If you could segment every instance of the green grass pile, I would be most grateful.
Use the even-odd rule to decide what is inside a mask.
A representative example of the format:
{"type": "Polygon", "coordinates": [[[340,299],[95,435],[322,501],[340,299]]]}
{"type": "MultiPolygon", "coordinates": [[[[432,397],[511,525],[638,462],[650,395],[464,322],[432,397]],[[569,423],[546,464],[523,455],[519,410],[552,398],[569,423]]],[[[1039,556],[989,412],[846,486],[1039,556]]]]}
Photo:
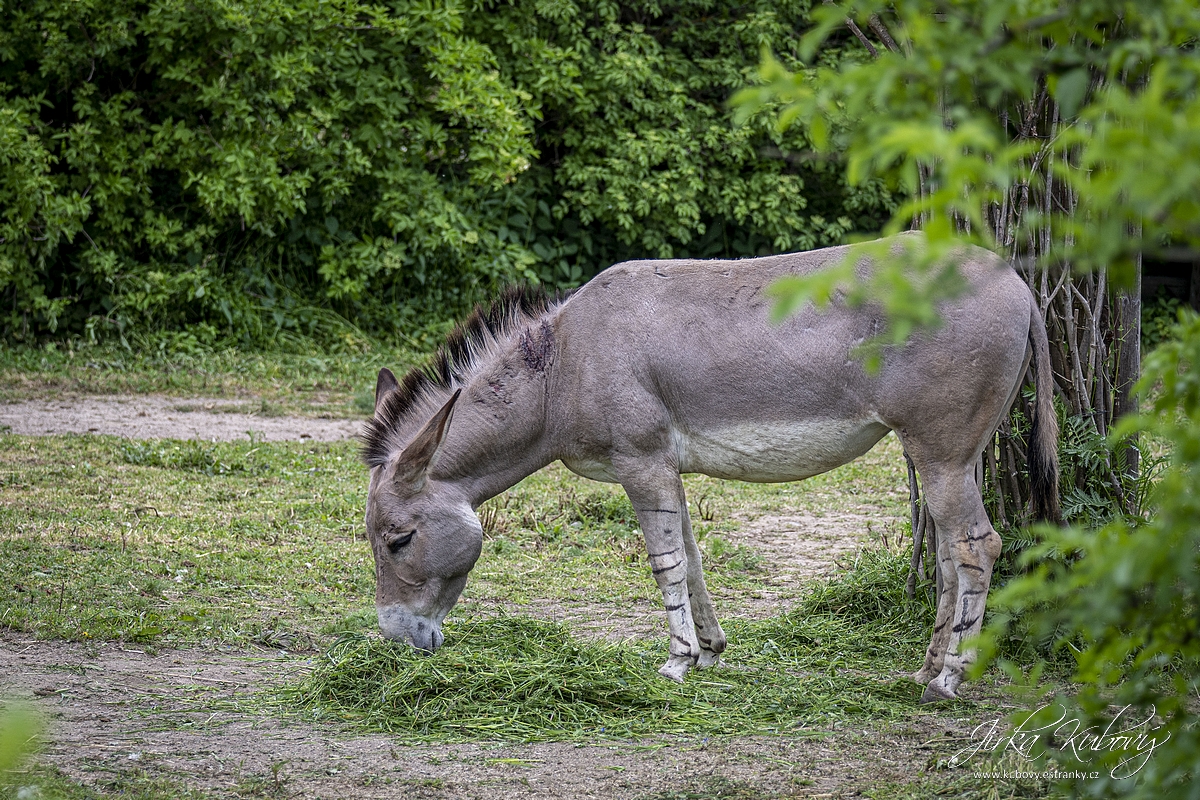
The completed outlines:
{"type": "Polygon", "coordinates": [[[690,674],[682,686],[658,677],[656,669],[666,658],[665,636],[653,641],[616,644],[577,638],[564,625],[516,616],[478,618],[446,626],[447,644],[433,656],[421,656],[406,646],[362,634],[346,635],[330,646],[301,684],[284,690],[288,705],[298,705],[315,718],[335,718],[419,740],[454,741],[479,739],[533,741],[674,734],[717,736],[791,732],[845,718],[901,719],[909,714],[921,692],[901,672],[916,669],[927,637],[928,608],[903,601],[903,559],[880,553],[864,556],[845,579],[815,591],[803,606],[785,615],[759,622],[729,621],[726,627],[730,642],[724,667],[690,674]]]}

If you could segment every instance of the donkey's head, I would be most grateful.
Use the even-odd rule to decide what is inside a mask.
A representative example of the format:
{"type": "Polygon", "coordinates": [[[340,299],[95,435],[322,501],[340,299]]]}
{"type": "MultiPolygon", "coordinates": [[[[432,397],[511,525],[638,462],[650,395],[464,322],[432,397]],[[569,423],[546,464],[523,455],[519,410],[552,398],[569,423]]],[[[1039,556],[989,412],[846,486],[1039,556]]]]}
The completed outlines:
{"type": "MultiPolygon", "coordinates": [[[[404,640],[419,649],[432,652],[444,642],[440,624],[456,602],[482,549],[482,527],[467,497],[454,486],[431,477],[430,472],[445,439],[458,395],[458,391],[416,434],[406,446],[372,469],[366,512],[366,528],[374,556],[377,580],[376,606],[380,628],[386,637],[404,640]]],[[[398,387],[392,372],[385,369],[380,374],[376,392],[376,416],[387,394],[398,387]]]]}

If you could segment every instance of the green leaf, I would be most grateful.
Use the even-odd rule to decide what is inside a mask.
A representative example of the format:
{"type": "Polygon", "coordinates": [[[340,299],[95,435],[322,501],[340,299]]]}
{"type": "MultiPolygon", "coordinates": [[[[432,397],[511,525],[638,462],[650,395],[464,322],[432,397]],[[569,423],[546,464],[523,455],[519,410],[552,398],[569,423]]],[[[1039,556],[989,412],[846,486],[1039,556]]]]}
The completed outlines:
{"type": "Polygon", "coordinates": [[[8,772],[17,768],[25,756],[31,751],[34,738],[42,728],[41,720],[32,709],[24,705],[14,703],[0,709],[0,778],[4,778],[8,772]]]}
{"type": "Polygon", "coordinates": [[[809,121],[809,137],[814,147],[819,150],[823,150],[827,148],[829,141],[829,132],[828,123],[824,116],[817,114],[809,121]]]}
{"type": "Polygon", "coordinates": [[[1074,118],[1086,94],[1090,80],[1089,70],[1081,67],[1059,76],[1053,84],[1053,96],[1058,104],[1064,118],[1074,118]]]}

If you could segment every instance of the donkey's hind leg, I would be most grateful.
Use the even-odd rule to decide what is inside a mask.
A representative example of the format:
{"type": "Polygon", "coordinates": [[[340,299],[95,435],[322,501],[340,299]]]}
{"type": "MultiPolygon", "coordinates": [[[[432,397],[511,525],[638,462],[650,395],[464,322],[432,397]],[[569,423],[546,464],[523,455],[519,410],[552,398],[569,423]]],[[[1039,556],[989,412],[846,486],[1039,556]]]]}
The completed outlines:
{"type": "Polygon", "coordinates": [[[931,555],[937,559],[942,576],[942,590],[938,599],[934,629],[927,651],[923,667],[913,675],[913,680],[922,685],[926,685],[941,673],[943,667],[957,598],[957,573],[952,567],[952,561],[945,536],[939,535],[936,520],[931,520],[935,531],[936,552],[931,555]]]}
{"type": "MultiPolygon", "coordinates": [[[[943,617],[940,605],[938,624],[949,624],[949,631],[942,653],[941,671],[928,684],[922,698],[923,702],[955,698],[965,670],[974,661],[974,651],[963,649],[962,642],[980,632],[993,566],[1001,551],[1001,540],[989,521],[975,480],[973,463],[952,468],[941,468],[940,464],[926,471],[926,493],[939,535],[939,561],[943,569],[943,600],[948,598],[953,602],[948,619],[943,617]]],[[[936,631],[930,650],[939,642],[939,635],[936,631]]]]}
{"type": "Polygon", "coordinates": [[[702,568],[701,555],[691,529],[690,518],[685,500],[682,507],[682,529],[684,545],[687,558],[687,580],[694,626],[697,639],[700,646],[700,654],[695,665],[698,669],[716,665],[721,654],[726,649],[726,638],[718,621],[712,601],[705,584],[702,568]]]}

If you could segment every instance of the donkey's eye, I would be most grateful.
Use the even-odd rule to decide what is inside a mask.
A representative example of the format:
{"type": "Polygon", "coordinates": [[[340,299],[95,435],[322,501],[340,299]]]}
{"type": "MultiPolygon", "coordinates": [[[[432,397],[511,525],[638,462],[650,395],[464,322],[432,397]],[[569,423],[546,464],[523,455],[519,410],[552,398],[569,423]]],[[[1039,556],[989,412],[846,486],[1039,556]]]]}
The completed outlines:
{"type": "Polygon", "coordinates": [[[410,543],[416,531],[412,530],[404,533],[392,534],[387,541],[387,546],[390,552],[394,554],[398,553],[401,549],[410,543]]]}

